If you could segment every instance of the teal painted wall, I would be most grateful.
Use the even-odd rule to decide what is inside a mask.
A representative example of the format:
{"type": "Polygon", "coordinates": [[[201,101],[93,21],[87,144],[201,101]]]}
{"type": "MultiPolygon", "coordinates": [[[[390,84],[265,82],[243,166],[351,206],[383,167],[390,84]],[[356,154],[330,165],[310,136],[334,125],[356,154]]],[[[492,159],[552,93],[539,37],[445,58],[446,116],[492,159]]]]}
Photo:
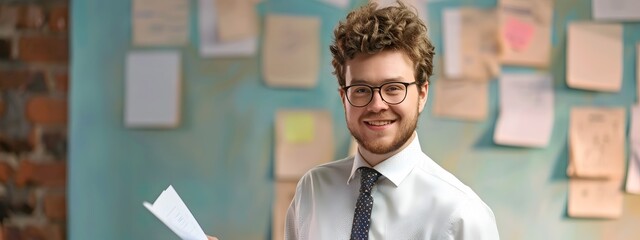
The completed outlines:
{"type": "MultiPolygon", "coordinates": [[[[83,0],[72,2],[72,66],[69,186],[69,239],[178,239],[170,231],[141,206],[142,201],[152,201],[170,183],[176,188],[206,232],[227,239],[270,239],[271,202],[274,196],[273,159],[273,121],[276,110],[282,108],[321,108],[333,112],[336,159],[346,155],[349,141],[335,78],[331,74],[330,55],[328,50],[333,27],[347,12],[310,0],[272,0],[263,2],[258,8],[261,15],[269,13],[300,14],[320,17],[322,21],[322,63],[318,86],[309,90],[270,89],[265,86],[260,75],[260,56],[242,59],[204,59],[198,56],[197,1],[191,0],[190,43],[181,48],[184,75],[182,105],[182,124],[178,128],[167,130],[142,130],[125,128],[123,122],[125,57],[128,51],[138,49],[131,46],[131,0],[83,0]]],[[[497,113],[497,82],[492,81],[489,118],[485,122],[474,123],[434,118],[430,112],[431,102],[421,117],[418,130],[424,150],[440,164],[473,188],[494,211],[502,239],[635,239],[640,233],[640,196],[625,195],[624,215],[618,220],[587,220],[566,218],[567,180],[566,174],[568,113],[571,106],[592,105],[629,107],[635,100],[635,43],[640,41],[640,23],[624,24],[624,79],[622,91],[618,93],[600,93],[568,89],[565,82],[566,25],[568,21],[591,18],[590,0],[556,0],[554,12],[552,66],[549,70],[503,68],[503,72],[522,71],[548,71],[554,76],[556,96],[554,131],[549,147],[542,149],[527,149],[497,146],[491,142],[497,113]]],[[[491,0],[433,0],[429,10],[431,35],[436,44],[439,57],[442,53],[440,15],[442,8],[466,5],[491,7],[497,3],[491,0]]]]}

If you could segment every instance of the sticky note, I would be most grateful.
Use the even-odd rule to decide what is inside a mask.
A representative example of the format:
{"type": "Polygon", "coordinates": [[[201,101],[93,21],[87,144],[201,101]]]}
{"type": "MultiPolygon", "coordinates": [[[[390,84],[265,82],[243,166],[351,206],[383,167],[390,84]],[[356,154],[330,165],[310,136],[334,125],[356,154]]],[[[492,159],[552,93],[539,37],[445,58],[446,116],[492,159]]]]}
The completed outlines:
{"type": "Polygon", "coordinates": [[[285,121],[285,138],[287,142],[294,143],[302,143],[311,142],[314,137],[315,123],[312,115],[307,113],[293,113],[286,116],[285,121]]]}

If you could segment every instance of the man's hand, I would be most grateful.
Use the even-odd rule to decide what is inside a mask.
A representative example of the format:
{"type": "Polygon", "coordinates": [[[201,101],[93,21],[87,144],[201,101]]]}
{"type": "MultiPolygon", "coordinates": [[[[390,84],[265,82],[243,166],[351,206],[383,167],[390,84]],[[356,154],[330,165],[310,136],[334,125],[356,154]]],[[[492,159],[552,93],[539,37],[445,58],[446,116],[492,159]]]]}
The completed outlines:
{"type": "Polygon", "coordinates": [[[218,238],[210,236],[207,236],[208,240],[218,240],[218,238]]]}

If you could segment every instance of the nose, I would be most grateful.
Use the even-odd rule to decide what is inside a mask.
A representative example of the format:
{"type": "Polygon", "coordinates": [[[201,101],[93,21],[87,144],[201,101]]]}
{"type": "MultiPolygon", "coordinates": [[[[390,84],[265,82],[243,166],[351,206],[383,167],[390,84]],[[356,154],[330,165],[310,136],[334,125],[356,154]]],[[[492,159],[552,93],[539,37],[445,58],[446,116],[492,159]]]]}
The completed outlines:
{"type": "Polygon", "coordinates": [[[373,112],[380,112],[380,111],[388,109],[388,105],[382,98],[380,93],[380,89],[379,89],[375,89],[373,93],[372,99],[370,103],[367,106],[367,110],[373,112]],[[377,94],[375,91],[377,90],[377,94]]]}

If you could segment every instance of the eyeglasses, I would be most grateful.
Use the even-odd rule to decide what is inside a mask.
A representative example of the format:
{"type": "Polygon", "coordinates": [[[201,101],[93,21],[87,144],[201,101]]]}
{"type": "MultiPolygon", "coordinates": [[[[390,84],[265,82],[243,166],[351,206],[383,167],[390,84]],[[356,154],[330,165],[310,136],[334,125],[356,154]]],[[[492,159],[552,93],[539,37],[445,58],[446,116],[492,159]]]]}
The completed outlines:
{"type": "Polygon", "coordinates": [[[380,94],[382,100],[386,103],[391,105],[395,105],[403,102],[407,94],[407,87],[413,84],[417,84],[417,82],[415,81],[410,83],[402,82],[390,82],[382,84],[378,87],[374,87],[362,84],[351,85],[342,88],[346,93],[346,97],[348,101],[352,106],[357,107],[363,107],[367,105],[372,101],[373,97],[373,93],[375,89],[378,89],[378,93],[380,94]]]}

